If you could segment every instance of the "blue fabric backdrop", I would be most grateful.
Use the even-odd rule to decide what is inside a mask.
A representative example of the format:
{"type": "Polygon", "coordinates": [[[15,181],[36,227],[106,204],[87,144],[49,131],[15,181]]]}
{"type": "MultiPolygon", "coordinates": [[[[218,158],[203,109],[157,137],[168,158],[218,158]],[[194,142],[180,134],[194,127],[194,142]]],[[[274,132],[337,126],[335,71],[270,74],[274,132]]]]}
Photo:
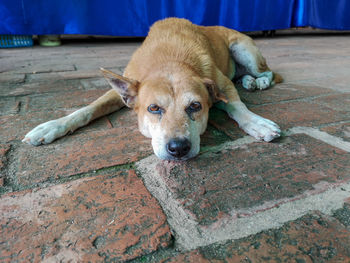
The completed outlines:
{"type": "Polygon", "coordinates": [[[350,0],[297,0],[295,5],[295,9],[293,19],[293,26],[311,26],[317,28],[327,29],[342,30],[350,30],[350,0]]]}
{"type": "Polygon", "coordinates": [[[350,29],[350,0],[223,0],[219,1],[215,0],[34,0],[0,0],[0,34],[77,34],[100,35],[131,36],[145,36],[151,24],[162,18],[173,16],[186,18],[197,24],[206,25],[222,25],[242,31],[248,31],[282,29],[294,26],[309,26],[331,29],[350,29]]]}

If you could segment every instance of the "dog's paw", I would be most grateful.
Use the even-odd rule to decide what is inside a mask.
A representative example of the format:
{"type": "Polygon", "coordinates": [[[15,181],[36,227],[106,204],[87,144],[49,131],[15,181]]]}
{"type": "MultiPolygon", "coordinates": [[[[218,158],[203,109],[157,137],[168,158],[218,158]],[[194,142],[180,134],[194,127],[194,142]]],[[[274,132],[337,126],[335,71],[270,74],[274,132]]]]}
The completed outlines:
{"type": "Polygon", "coordinates": [[[65,135],[69,130],[65,124],[61,119],[56,119],[58,120],[52,120],[41,124],[36,127],[28,133],[27,133],[22,141],[23,142],[37,146],[43,144],[48,144],[55,140],[56,139],[65,135]]]}
{"type": "Polygon", "coordinates": [[[249,91],[252,91],[256,89],[257,87],[255,78],[249,75],[245,75],[240,79],[242,87],[249,91]]]}
{"type": "Polygon", "coordinates": [[[260,90],[263,90],[269,88],[271,83],[268,77],[260,77],[255,80],[256,84],[256,88],[260,90]]]}
{"type": "Polygon", "coordinates": [[[273,79],[273,73],[271,71],[267,71],[260,74],[259,75],[256,79],[256,88],[260,90],[262,90],[266,89],[270,87],[273,79]]]}
{"type": "Polygon", "coordinates": [[[255,115],[251,117],[250,121],[242,125],[241,126],[244,131],[258,140],[263,140],[267,142],[269,142],[276,138],[280,137],[281,133],[281,131],[278,125],[272,121],[259,116],[254,114],[255,115]]]}

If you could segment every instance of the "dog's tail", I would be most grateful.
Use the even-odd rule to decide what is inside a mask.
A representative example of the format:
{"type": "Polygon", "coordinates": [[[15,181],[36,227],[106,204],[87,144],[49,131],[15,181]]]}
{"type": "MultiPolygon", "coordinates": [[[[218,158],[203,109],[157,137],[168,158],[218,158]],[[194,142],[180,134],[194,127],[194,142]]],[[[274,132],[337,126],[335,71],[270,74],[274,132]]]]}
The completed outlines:
{"type": "Polygon", "coordinates": [[[283,77],[279,74],[275,72],[273,72],[273,77],[272,84],[275,85],[275,84],[283,82],[283,77]]]}

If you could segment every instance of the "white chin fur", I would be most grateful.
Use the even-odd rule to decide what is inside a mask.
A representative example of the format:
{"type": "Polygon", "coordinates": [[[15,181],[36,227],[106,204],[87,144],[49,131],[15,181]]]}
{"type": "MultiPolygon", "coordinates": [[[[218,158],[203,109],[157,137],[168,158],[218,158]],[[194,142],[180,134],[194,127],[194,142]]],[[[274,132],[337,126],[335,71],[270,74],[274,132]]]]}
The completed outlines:
{"type": "Polygon", "coordinates": [[[166,137],[162,129],[155,130],[152,134],[152,144],[155,155],[159,158],[165,160],[186,160],[194,157],[199,153],[200,149],[200,139],[201,125],[195,121],[191,121],[189,127],[189,136],[183,136],[189,139],[191,143],[191,149],[189,153],[181,158],[176,158],[172,156],[168,153],[166,149],[166,145],[169,141],[164,138],[166,137]]]}

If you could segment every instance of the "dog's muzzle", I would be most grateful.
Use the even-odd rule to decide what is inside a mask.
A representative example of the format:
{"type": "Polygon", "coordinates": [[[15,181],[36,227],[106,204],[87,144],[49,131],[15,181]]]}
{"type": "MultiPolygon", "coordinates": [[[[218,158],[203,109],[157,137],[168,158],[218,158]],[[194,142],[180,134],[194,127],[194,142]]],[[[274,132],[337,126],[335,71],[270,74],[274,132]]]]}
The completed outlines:
{"type": "Polygon", "coordinates": [[[184,138],[176,138],[172,139],[167,143],[166,148],[167,151],[171,156],[176,158],[179,159],[185,156],[190,152],[191,148],[191,143],[188,139],[184,138]]]}

